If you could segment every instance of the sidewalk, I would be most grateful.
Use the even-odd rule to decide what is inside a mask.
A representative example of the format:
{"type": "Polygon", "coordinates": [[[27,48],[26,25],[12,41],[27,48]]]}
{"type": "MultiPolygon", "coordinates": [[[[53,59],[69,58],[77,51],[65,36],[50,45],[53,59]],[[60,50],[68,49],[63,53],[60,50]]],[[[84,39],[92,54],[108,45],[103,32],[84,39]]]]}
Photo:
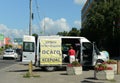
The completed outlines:
{"type": "Polygon", "coordinates": [[[13,65],[0,70],[0,83],[120,83],[120,75],[115,75],[115,80],[113,81],[102,80],[98,80],[94,79],[94,71],[92,70],[87,71],[83,71],[83,74],[81,75],[67,75],[65,70],[50,72],[43,71],[39,69],[34,69],[33,73],[41,76],[39,77],[34,77],[28,78],[24,78],[23,75],[27,73],[25,72],[28,72],[28,66],[22,65],[19,63],[13,65]]]}

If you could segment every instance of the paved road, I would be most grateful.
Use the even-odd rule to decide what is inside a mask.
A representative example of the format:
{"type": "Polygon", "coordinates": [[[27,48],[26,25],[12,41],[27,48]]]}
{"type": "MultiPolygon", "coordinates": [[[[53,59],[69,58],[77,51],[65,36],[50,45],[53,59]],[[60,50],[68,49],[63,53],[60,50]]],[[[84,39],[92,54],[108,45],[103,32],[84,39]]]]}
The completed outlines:
{"type": "Polygon", "coordinates": [[[12,65],[8,67],[1,69],[0,70],[0,83],[11,83],[9,82],[14,83],[120,83],[119,76],[120,75],[115,75],[115,80],[110,81],[104,80],[96,80],[94,77],[94,72],[93,70],[89,70],[83,71],[84,72],[80,75],[67,75],[65,70],[61,70],[52,72],[48,72],[41,70],[37,68],[34,68],[33,73],[35,75],[40,75],[40,77],[38,77],[24,78],[23,75],[25,75],[28,71],[28,66],[26,65],[22,65],[18,63],[13,65],[12,65]]]}
{"type": "Polygon", "coordinates": [[[62,70],[51,72],[47,72],[42,70],[38,68],[33,68],[33,73],[36,75],[40,75],[40,77],[38,77],[24,78],[23,75],[25,75],[28,71],[28,65],[22,65],[21,63],[17,62],[14,60],[2,60],[2,58],[0,58],[0,83],[11,83],[9,82],[14,83],[120,83],[120,75],[115,75],[115,80],[110,81],[104,80],[96,80],[94,77],[94,70],[84,70],[82,74],[80,75],[68,75],[66,74],[66,70],[62,70]]]}
{"type": "Polygon", "coordinates": [[[2,59],[2,55],[0,55],[0,69],[10,66],[16,63],[18,61],[14,60],[4,60],[2,59]]]}

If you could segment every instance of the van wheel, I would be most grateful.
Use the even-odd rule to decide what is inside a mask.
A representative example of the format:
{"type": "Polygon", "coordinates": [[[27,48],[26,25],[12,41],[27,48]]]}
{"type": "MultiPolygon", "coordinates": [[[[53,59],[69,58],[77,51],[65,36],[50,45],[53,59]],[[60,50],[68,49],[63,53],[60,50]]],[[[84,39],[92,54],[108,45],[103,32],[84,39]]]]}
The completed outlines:
{"type": "Polygon", "coordinates": [[[47,66],[46,68],[45,66],[45,70],[49,71],[53,71],[57,68],[51,66],[47,66]]]}
{"type": "Polygon", "coordinates": [[[96,63],[96,64],[100,64],[104,62],[103,60],[99,59],[98,59],[96,63]]]}
{"type": "Polygon", "coordinates": [[[3,60],[5,60],[5,57],[3,57],[3,60]]]}

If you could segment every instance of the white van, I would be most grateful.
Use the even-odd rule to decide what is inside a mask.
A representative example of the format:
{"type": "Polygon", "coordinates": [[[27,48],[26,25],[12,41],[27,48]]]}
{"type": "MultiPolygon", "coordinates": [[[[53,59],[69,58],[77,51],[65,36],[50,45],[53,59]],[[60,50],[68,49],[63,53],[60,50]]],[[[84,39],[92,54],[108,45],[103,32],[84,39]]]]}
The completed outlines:
{"type": "MultiPolygon", "coordinates": [[[[37,52],[36,55],[36,60],[35,57],[35,53],[32,57],[32,55],[28,57],[28,56],[25,58],[29,58],[29,57],[35,62],[33,62],[35,66],[40,66],[38,67],[44,68],[49,71],[51,71],[55,70],[55,68],[63,66],[66,66],[69,62],[69,58],[68,54],[69,46],[71,46],[75,49],[76,53],[76,60],[80,61],[78,62],[80,63],[84,66],[95,66],[95,64],[99,61],[107,61],[109,58],[100,53],[95,44],[90,42],[89,40],[84,37],[79,37],[63,36],[38,36],[36,51],[37,52]]],[[[23,56],[25,56],[24,54],[23,56]]],[[[34,50],[34,47],[33,48],[34,50]]]]}

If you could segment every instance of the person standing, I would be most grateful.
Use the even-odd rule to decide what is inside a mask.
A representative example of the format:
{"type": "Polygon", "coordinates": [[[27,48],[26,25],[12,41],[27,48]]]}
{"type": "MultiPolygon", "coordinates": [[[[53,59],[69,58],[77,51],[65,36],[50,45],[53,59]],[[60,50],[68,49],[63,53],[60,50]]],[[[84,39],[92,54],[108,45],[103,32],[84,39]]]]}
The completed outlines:
{"type": "Polygon", "coordinates": [[[70,48],[68,52],[70,64],[71,63],[74,61],[75,61],[75,53],[76,55],[75,51],[71,45],[70,48]]]}

